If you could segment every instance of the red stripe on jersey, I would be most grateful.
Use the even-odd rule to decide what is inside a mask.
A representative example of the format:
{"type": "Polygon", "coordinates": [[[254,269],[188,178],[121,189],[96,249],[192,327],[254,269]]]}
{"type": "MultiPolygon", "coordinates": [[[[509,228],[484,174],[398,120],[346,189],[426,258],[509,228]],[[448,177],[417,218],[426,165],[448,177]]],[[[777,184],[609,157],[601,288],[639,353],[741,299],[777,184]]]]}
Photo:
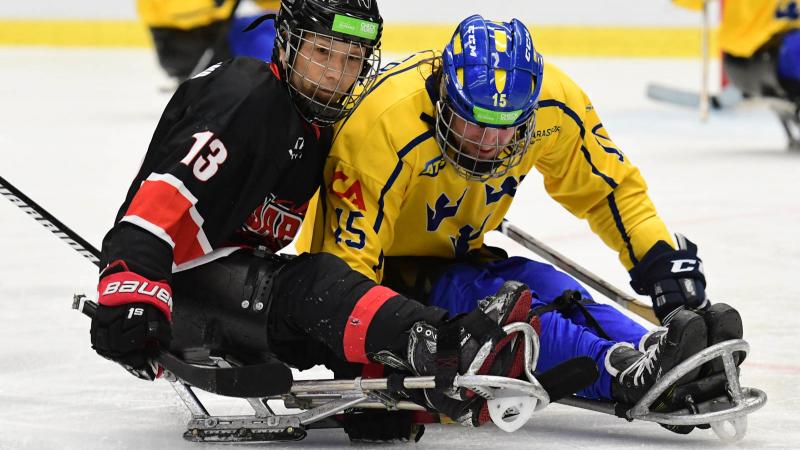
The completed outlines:
{"type": "Polygon", "coordinates": [[[124,216],[135,216],[163,230],[174,243],[173,259],[176,265],[195,259],[205,254],[198,238],[200,227],[191,216],[192,202],[188,199],[174,186],[164,181],[152,180],[145,180],[132,200],[124,216]]]}
{"type": "Polygon", "coordinates": [[[378,309],[389,299],[398,295],[397,293],[388,288],[381,286],[374,286],[359,299],[351,312],[344,330],[343,345],[345,359],[349,362],[360,363],[366,364],[370,362],[367,357],[365,348],[366,340],[366,336],[371,322],[378,309]]]}

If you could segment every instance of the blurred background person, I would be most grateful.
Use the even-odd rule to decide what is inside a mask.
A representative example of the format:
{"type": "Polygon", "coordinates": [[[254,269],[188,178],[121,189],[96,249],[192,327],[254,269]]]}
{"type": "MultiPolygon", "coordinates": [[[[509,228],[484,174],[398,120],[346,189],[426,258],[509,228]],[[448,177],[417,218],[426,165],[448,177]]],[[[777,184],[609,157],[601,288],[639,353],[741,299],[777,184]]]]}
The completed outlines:
{"type": "Polygon", "coordinates": [[[200,72],[211,64],[238,56],[249,56],[269,61],[275,33],[272,21],[268,21],[247,33],[243,33],[243,29],[259,16],[269,12],[276,12],[279,5],[279,0],[249,0],[243,2],[239,0],[137,0],[137,13],[149,28],[160,66],[168,76],[180,82],[200,72]]]}
{"type": "MultiPolygon", "coordinates": [[[[790,149],[800,150],[800,0],[721,0],[721,17],[718,36],[719,46],[722,52],[723,75],[739,90],[744,98],[765,98],[770,100],[772,108],[776,111],[788,137],[790,149]]],[[[675,4],[691,9],[702,10],[705,0],[673,0],[675,4]]]]}

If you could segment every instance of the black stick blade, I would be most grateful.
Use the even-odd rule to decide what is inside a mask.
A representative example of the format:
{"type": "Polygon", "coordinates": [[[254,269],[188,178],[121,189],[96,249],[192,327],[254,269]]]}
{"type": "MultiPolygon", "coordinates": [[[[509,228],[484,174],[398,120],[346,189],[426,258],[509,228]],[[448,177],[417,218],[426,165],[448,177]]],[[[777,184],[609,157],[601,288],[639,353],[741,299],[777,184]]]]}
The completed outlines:
{"type": "Polygon", "coordinates": [[[544,389],[548,392],[552,403],[566,396],[573,394],[582,389],[587,387],[593,383],[599,375],[599,371],[594,361],[589,357],[584,356],[565,361],[543,373],[536,374],[536,377],[544,389]]]}
{"type": "Polygon", "coordinates": [[[254,365],[238,366],[225,368],[196,366],[188,363],[169,353],[164,352],[158,356],[157,361],[177,377],[192,386],[209,392],[224,396],[248,398],[257,397],[264,397],[288,393],[292,387],[293,377],[291,371],[286,365],[278,361],[268,362],[254,365]]]}

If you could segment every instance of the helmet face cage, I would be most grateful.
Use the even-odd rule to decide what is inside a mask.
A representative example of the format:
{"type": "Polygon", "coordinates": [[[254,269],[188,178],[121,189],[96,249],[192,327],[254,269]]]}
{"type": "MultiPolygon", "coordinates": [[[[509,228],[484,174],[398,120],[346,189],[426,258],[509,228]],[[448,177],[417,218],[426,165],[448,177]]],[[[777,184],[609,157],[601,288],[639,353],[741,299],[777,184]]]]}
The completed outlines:
{"type": "Polygon", "coordinates": [[[435,103],[435,138],[445,159],[453,164],[459,174],[470,180],[485,180],[502,176],[512,168],[520,164],[531,142],[535,127],[536,111],[542,84],[543,62],[540,54],[535,51],[530,33],[524,25],[515,18],[510,22],[491,22],[478,15],[473,15],[461,22],[443,52],[438,97],[435,103]]]}
{"type": "Polygon", "coordinates": [[[529,146],[535,127],[535,112],[531,114],[527,120],[520,124],[508,128],[513,128],[512,139],[508,142],[499,142],[499,134],[495,135],[494,143],[486,135],[489,127],[483,127],[483,133],[478,141],[465,137],[465,130],[467,126],[476,126],[470,120],[461,116],[443,101],[439,100],[436,104],[435,138],[444,158],[453,165],[457,173],[468,180],[483,181],[505,175],[512,168],[520,164],[529,146]],[[475,148],[488,149],[493,156],[488,158],[473,156],[464,150],[465,143],[475,148]],[[459,119],[460,126],[454,126],[453,122],[455,118],[459,119]]]}
{"type": "Polygon", "coordinates": [[[376,79],[380,65],[380,40],[383,20],[375,0],[282,0],[275,20],[278,31],[275,39],[276,51],[283,50],[286,84],[297,110],[308,122],[323,126],[330,125],[346,117],[353,111],[376,79]]]}
{"type": "Polygon", "coordinates": [[[300,113],[307,121],[324,126],[330,125],[350,114],[358,104],[376,79],[380,65],[380,49],[355,41],[346,41],[323,33],[296,28],[286,30],[288,37],[285,48],[286,62],[287,86],[300,113]],[[322,85],[323,78],[330,78],[332,73],[338,80],[335,85],[322,85]],[[316,52],[319,47],[323,52],[316,52]],[[355,58],[357,65],[352,63],[355,58]],[[347,46],[337,45],[343,43],[347,46]]]}

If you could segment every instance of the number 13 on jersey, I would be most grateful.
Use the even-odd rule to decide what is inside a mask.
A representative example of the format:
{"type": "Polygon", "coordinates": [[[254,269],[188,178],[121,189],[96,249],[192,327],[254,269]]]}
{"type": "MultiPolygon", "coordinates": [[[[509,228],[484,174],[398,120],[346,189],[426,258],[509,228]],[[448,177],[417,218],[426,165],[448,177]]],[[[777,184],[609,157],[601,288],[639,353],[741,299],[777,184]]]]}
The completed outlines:
{"type": "Polygon", "coordinates": [[[214,133],[209,131],[195,133],[192,137],[196,140],[188,153],[180,162],[188,167],[194,162],[192,172],[197,179],[201,181],[207,181],[217,173],[219,166],[223,164],[227,158],[228,154],[227,150],[220,140],[214,137],[214,133]],[[208,145],[209,151],[208,155],[199,155],[200,151],[208,145]]]}

